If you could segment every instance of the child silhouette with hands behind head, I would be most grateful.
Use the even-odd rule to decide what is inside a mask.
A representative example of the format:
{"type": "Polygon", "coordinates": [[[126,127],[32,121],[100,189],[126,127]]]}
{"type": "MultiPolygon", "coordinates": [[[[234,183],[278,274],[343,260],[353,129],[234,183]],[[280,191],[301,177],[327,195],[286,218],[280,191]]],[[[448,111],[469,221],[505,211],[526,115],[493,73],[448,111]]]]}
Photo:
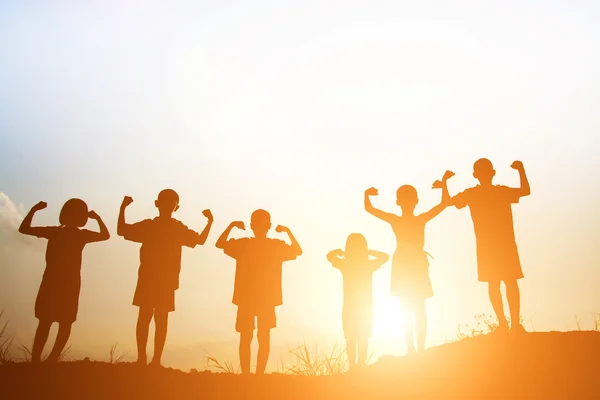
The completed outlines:
{"type": "Polygon", "coordinates": [[[512,162],[511,167],[519,172],[520,180],[520,188],[512,188],[491,183],[496,173],[490,160],[483,158],[474,163],[473,176],[479,181],[479,185],[467,189],[451,198],[451,204],[460,209],[469,206],[476,238],[478,280],[482,282],[488,282],[488,294],[495,313],[499,321],[498,332],[503,333],[508,331],[508,323],[505,316],[500,288],[501,282],[505,284],[512,325],[511,330],[517,333],[525,331],[520,322],[520,293],[517,280],[524,277],[522,270],[514,233],[512,210],[512,204],[519,202],[520,197],[530,196],[530,188],[523,164],[519,161],[512,162]]]}
{"type": "Polygon", "coordinates": [[[89,211],[86,203],[79,199],[70,199],[63,206],[59,216],[60,226],[31,227],[34,213],[47,207],[46,202],[40,202],[33,207],[24,219],[19,229],[19,233],[48,239],[46,254],[46,267],[35,304],[35,315],[39,322],[35,335],[32,351],[32,362],[36,363],[40,362],[43,349],[47,341],[51,325],[58,321],[59,329],[55,343],[47,361],[52,362],[57,362],[70,336],[72,325],[76,320],[78,312],[78,305],[81,283],[82,252],[87,243],[109,240],[110,235],[106,226],[100,217],[93,211],[89,211]],[[87,224],[88,218],[96,220],[101,232],[93,232],[82,228],[87,224]]]}
{"type": "Polygon", "coordinates": [[[168,328],[168,313],[175,310],[175,292],[179,287],[179,276],[181,268],[181,260],[182,246],[194,247],[205,243],[213,223],[213,217],[210,210],[204,210],[203,214],[208,220],[204,230],[199,234],[171,216],[179,207],[179,195],[171,189],[165,189],[159,193],[158,198],[155,203],[159,213],[158,217],[131,224],[125,223],[125,210],[134,200],[130,197],[125,197],[121,206],[118,223],[118,235],[127,240],[142,244],[140,251],[140,263],[137,286],[134,294],[133,305],[140,307],[136,330],[138,357],[137,362],[142,365],[147,365],[146,352],[150,322],[154,317],[155,327],[154,353],[151,365],[160,366],[168,328]]]}
{"type": "Polygon", "coordinates": [[[217,240],[216,247],[223,250],[226,254],[236,260],[236,267],[233,298],[232,303],[238,306],[236,322],[236,331],[240,333],[239,353],[241,369],[243,374],[250,373],[251,344],[254,331],[257,325],[259,347],[257,361],[256,374],[264,374],[270,351],[270,330],[276,327],[275,307],[282,304],[282,262],[293,260],[302,254],[302,249],[289,228],[279,225],[275,230],[279,233],[286,233],[291,242],[291,246],[281,240],[268,238],[267,234],[271,227],[271,217],[267,211],[260,209],[253,212],[251,218],[251,226],[254,236],[238,239],[227,239],[234,228],[245,230],[244,222],[238,221],[232,222],[217,240]],[[255,317],[258,322],[255,327],[255,317]]]}
{"type": "Polygon", "coordinates": [[[363,235],[354,233],[347,238],[345,250],[337,249],[328,253],[327,258],[331,265],[342,272],[343,278],[343,300],[342,323],[347,346],[347,353],[350,369],[354,369],[357,365],[362,366],[366,365],[368,349],[368,340],[372,335],[373,311],[372,274],[389,260],[389,256],[381,252],[368,249],[367,241],[363,235]],[[358,348],[358,361],[357,358],[357,346],[358,348]]]}
{"type": "Polygon", "coordinates": [[[425,300],[433,296],[433,292],[429,275],[429,262],[427,258],[428,253],[423,249],[425,237],[425,227],[428,222],[439,214],[447,207],[449,199],[446,182],[455,174],[447,170],[441,181],[434,182],[432,188],[442,188],[442,202],[425,213],[415,215],[414,211],[418,202],[417,190],[411,185],[403,185],[397,191],[397,205],[401,207],[402,215],[398,215],[382,211],[372,206],[370,197],[378,195],[378,189],[372,188],[365,191],[364,202],[366,211],[378,218],[390,224],[396,237],[397,247],[392,259],[391,292],[393,296],[398,296],[405,311],[405,337],[408,353],[424,350],[426,337],[427,325],[425,300]],[[413,337],[413,325],[416,325],[417,349],[415,349],[413,337]]]}

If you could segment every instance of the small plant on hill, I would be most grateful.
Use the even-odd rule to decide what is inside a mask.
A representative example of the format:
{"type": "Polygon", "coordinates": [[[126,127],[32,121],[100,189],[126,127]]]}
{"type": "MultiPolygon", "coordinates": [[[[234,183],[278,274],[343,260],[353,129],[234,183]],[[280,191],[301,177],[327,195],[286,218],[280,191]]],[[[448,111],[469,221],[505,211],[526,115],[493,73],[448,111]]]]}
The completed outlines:
{"type": "Polygon", "coordinates": [[[217,359],[209,353],[206,359],[206,366],[211,369],[219,371],[223,373],[234,374],[239,374],[239,366],[237,369],[233,367],[233,363],[229,360],[222,363],[217,359]]]}
{"type": "Polygon", "coordinates": [[[118,344],[116,343],[111,346],[111,347],[109,351],[109,363],[112,364],[116,364],[122,362],[123,359],[128,355],[130,351],[129,350],[117,356],[116,351],[118,344]]]}
{"type": "Polygon", "coordinates": [[[345,356],[345,351],[336,344],[330,353],[320,352],[320,355],[317,349],[312,353],[305,343],[295,348],[290,349],[290,353],[294,356],[295,360],[291,366],[284,369],[283,372],[287,374],[301,376],[314,376],[333,375],[340,374],[346,371],[347,367],[347,360],[345,356]]]}
{"type": "MultiPolygon", "coordinates": [[[[12,362],[12,358],[11,353],[14,334],[9,334],[7,329],[8,327],[8,321],[5,321],[0,329],[0,365],[8,364],[8,363],[12,362]]],[[[2,321],[3,311],[0,311],[0,321],[2,321]]]]}

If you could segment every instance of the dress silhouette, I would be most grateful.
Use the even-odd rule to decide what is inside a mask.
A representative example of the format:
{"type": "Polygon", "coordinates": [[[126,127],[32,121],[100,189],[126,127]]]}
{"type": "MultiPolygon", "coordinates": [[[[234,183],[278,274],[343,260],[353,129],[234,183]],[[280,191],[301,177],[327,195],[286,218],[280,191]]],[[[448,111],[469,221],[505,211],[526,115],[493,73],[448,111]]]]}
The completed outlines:
{"type": "Polygon", "coordinates": [[[365,210],[375,216],[389,223],[395,235],[397,246],[392,259],[391,294],[399,297],[406,314],[406,318],[404,322],[406,343],[409,353],[424,350],[426,337],[427,326],[425,300],[433,296],[433,292],[429,275],[429,267],[428,254],[424,249],[425,227],[428,222],[439,214],[447,207],[449,199],[446,182],[454,175],[451,171],[447,171],[442,180],[434,183],[433,188],[442,188],[442,202],[425,213],[417,215],[413,214],[418,201],[418,195],[416,190],[413,186],[407,185],[401,186],[396,192],[397,204],[402,208],[402,215],[384,212],[372,206],[370,196],[378,195],[377,189],[371,188],[365,191],[365,210]],[[413,331],[413,319],[416,326],[417,350],[414,346],[413,331]]]}
{"type": "Polygon", "coordinates": [[[34,214],[47,206],[45,202],[40,202],[29,211],[19,229],[21,233],[47,239],[48,243],[46,251],[46,266],[35,304],[35,315],[39,322],[36,332],[32,352],[32,362],[40,362],[41,355],[49,334],[50,326],[55,322],[59,322],[59,331],[55,344],[47,361],[54,362],[58,360],[70,336],[71,326],[77,319],[79,297],[81,285],[81,275],[82,255],[85,245],[89,243],[107,240],[110,236],[107,228],[99,216],[93,211],[89,211],[86,203],[79,199],[70,199],[64,205],[59,216],[60,226],[36,227],[31,226],[34,214]],[[95,219],[99,224],[100,232],[93,232],[82,228],[87,224],[88,218],[95,219]]]}
{"type": "Polygon", "coordinates": [[[368,339],[372,336],[373,316],[373,303],[372,280],[373,273],[389,260],[389,256],[381,252],[368,249],[367,241],[363,235],[356,233],[349,236],[346,242],[345,252],[339,249],[328,252],[327,258],[334,268],[338,269],[342,272],[343,280],[343,298],[342,323],[347,346],[347,353],[351,370],[358,365],[364,366],[367,360],[368,346],[368,339]]]}

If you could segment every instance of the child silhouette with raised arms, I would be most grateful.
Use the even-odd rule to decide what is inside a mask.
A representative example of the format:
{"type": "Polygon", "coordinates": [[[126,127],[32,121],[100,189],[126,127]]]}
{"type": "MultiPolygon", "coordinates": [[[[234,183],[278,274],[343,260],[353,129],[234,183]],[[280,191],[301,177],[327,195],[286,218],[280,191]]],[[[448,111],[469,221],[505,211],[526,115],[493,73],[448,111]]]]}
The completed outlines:
{"type": "Polygon", "coordinates": [[[174,190],[166,189],[160,192],[155,202],[159,215],[153,219],[148,219],[132,224],[127,224],[125,220],[125,208],[133,202],[132,197],[125,197],[121,205],[118,223],[118,235],[127,240],[142,244],[140,251],[140,263],[137,286],[134,294],[133,305],[140,307],[136,330],[138,357],[137,362],[142,365],[147,365],[147,357],[146,352],[150,322],[154,317],[155,327],[154,353],[151,366],[160,366],[162,354],[166,340],[168,323],[168,314],[175,310],[175,292],[179,287],[179,276],[181,268],[182,246],[193,247],[205,244],[213,222],[213,217],[210,210],[204,210],[203,215],[209,220],[201,234],[190,229],[181,222],[171,216],[179,207],[179,196],[174,190]]]}
{"type": "Polygon", "coordinates": [[[302,254],[302,249],[288,227],[278,225],[275,232],[286,233],[291,242],[291,246],[281,240],[268,238],[267,235],[271,227],[271,217],[267,211],[260,209],[253,212],[251,216],[251,226],[254,236],[238,239],[228,239],[230,232],[234,228],[245,230],[245,225],[242,221],[232,222],[221,235],[216,242],[216,247],[223,250],[225,254],[236,260],[236,267],[233,298],[232,303],[238,306],[236,322],[236,331],[240,333],[239,353],[241,370],[244,375],[250,373],[251,344],[255,327],[258,328],[258,339],[259,347],[257,361],[256,374],[264,374],[270,351],[270,330],[276,327],[276,318],[275,307],[282,305],[282,262],[294,260],[302,254]]]}
{"type": "Polygon", "coordinates": [[[519,161],[512,162],[511,167],[519,172],[520,180],[520,188],[514,188],[492,184],[495,175],[495,171],[490,160],[483,158],[474,163],[473,176],[479,181],[479,185],[467,189],[451,198],[451,204],[460,209],[469,206],[476,238],[478,280],[482,282],[488,282],[488,292],[491,303],[499,322],[497,333],[506,333],[509,328],[504,312],[500,286],[503,281],[506,288],[506,295],[510,309],[511,329],[514,333],[525,332],[520,322],[520,293],[517,280],[524,277],[522,270],[514,233],[512,210],[512,204],[519,202],[519,198],[530,195],[530,188],[523,164],[519,161]]]}
{"type": "Polygon", "coordinates": [[[57,362],[70,336],[72,325],[76,320],[78,312],[78,306],[81,283],[81,270],[83,249],[87,243],[109,240],[110,235],[106,226],[99,216],[93,211],[88,211],[88,205],[81,199],[70,199],[63,205],[59,218],[60,226],[36,227],[31,226],[33,217],[36,212],[47,207],[46,202],[40,202],[31,209],[24,219],[19,229],[20,233],[48,239],[46,254],[46,266],[35,304],[35,315],[39,322],[35,335],[31,361],[38,364],[41,359],[41,355],[48,338],[51,325],[58,321],[59,329],[54,346],[47,360],[49,362],[57,362]],[[95,219],[98,223],[101,232],[93,232],[82,228],[87,224],[88,218],[95,219]]]}
{"type": "Polygon", "coordinates": [[[449,198],[446,181],[454,175],[451,171],[446,171],[442,180],[434,183],[433,188],[442,188],[442,199],[441,203],[424,213],[415,216],[414,211],[418,202],[417,190],[411,185],[403,185],[397,191],[397,203],[401,208],[402,216],[382,211],[372,206],[370,196],[378,195],[378,189],[372,188],[365,191],[364,202],[366,211],[378,218],[390,224],[396,237],[397,247],[392,259],[391,294],[400,297],[401,304],[405,311],[405,319],[404,324],[406,345],[410,354],[424,350],[427,330],[426,299],[434,296],[429,275],[429,268],[428,253],[423,249],[425,236],[425,227],[428,222],[439,214],[447,207],[449,198]],[[417,349],[415,349],[413,337],[414,333],[414,326],[416,326],[417,349]]]}
{"type": "Polygon", "coordinates": [[[328,253],[327,258],[331,265],[342,272],[343,278],[343,298],[342,321],[350,369],[354,369],[357,365],[362,366],[366,365],[368,349],[368,341],[372,334],[373,316],[373,306],[372,277],[373,273],[389,260],[389,256],[385,253],[373,250],[369,250],[366,239],[362,234],[354,233],[347,238],[345,250],[337,249],[328,253]],[[358,361],[357,358],[357,347],[358,349],[358,361]]]}

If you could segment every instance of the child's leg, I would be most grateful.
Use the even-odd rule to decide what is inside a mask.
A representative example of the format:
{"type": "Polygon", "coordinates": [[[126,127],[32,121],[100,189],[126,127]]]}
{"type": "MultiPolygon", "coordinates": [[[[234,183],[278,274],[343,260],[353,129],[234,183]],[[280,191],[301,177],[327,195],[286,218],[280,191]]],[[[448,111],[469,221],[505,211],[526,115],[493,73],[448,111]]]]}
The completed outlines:
{"type": "Polygon", "coordinates": [[[358,339],[358,363],[361,367],[362,366],[366,365],[368,352],[368,338],[358,339]]]}
{"type": "Polygon", "coordinates": [[[256,374],[264,374],[266,367],[270,351],[270,328],[263,328],[259,327],[257,336],[259,345],[257,360],[256,374]]]}
{"type": "Polygon", "coordinates": [[[413,311],[412,302],[404,301],[402,305],[403,312],[404,316],[404,332],[405,340],[407,347],[407,352],[410,353],[415,352],[414,342],[413,337],[414,333],[413,316],[413,311]]]}
{"type": "Polygon", "coordinates": [[[520,326],[520,293],[517,281],[516,279],[512,280],[505,281],[506,290],[506,294],[508,302],[512,327],[520,326]]]}
{"type": "Polygon", "coordinates": [[[500,286],[501,280],[488,281],[488,292],[491,303],[494,311],[496,315],[499,322],[499,327],[503,328],[507,326],[506,318],[504,312],[500,286]]]}
{"type": "Polygon", "coordinates": [[[240,367],[243,374],[250,374],[251,343],[253,338],[253,330],[248,330],[240,332],[239,354],[240,362],[240,367]]]}
{"type": "Polygon", "coordinates": [[[417,349],[419,352],[424,350],[425,346],[427,330],[426,300],[425,299],[421,300],[415,301],[414,308],[414,314],[416,329],[417,345],[417,349]]]}
{"type": "Polygon", "coordinates": [[[357,361],[356,358],[357,344],[357,340],[353,339],[347,339],[346,342],[346,347],[348,360],[350,369],[351,369],[355,366],[357,361]]]}
{"type": "Polygon", "coordinates": [[[48,321],[40,320],[35,334],[33,347],[32,350],[32,357],[31,362],[35,363],[39,363],[41,360],[41,355],[44,347],[47,341],[52,323],[48,321]]]}
{"type": "Polygon", "coordinates": [[[169,312],[162,310],[155,310],[154,315],[155,328],[154,349],[153,358],[151,363],[154,365],[161,365],[161,360],[166,340],[168,325],[168,316],[169,312]]]}
{"type": "Polygon", "coordinates": [[[150,322],[153,316],[154,311],[152,308],[144,307],[140,307],[139,312],[136,329],[136,337],[137,343],[138,357],[137,362],[143,364],[147,364],[147,357],[146,353],[150,322]]]}
{"type": "Polygon", "coordinates": [[[51,352],[48,358],[48,361],[53,362],[57,362],[60,357],[69,338],[71,333],[72,323],[59,323],[59,329],[55,343],[51,352]]]}

